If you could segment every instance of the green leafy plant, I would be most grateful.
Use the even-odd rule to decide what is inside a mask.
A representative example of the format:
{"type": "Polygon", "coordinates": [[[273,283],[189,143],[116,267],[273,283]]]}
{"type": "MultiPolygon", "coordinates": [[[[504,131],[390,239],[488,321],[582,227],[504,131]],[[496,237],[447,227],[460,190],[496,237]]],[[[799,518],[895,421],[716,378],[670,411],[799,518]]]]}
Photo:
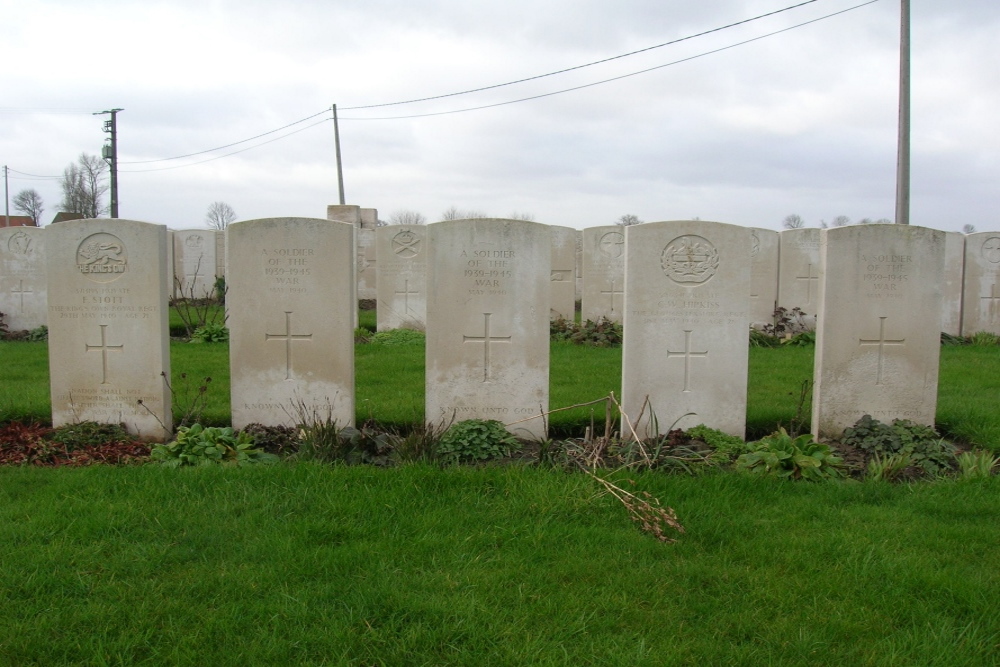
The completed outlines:
{"type": "Polygon", "coordinates": [[[942,331],[940,335],[942,346],[958,346],[967,345],[969,341],[963,337],[950,334],[942,331]]]}
{"type": "Polygon", "coordinates": [[[423,332],[410,329],[402,328],[378,332],[371,336],[368,342],[373,344],[389,346],[412,345],[421,345],[425,343],[426,336],[423,332]]]}
{"type": "Polygon", "coordinates": [[[778,347],[780,344],[780,339],[761,330],[751,327],[749,333],[749,345],[752,347],[778,347]]]}
{"type": "Polygon", "coordinates": [[[765,325],[762,329],[763,333],[779,339],[806,332],[809,328],[805,319],[807,314],[798,307],[790,309],[778,306],[772,315],[772,322],[765,325]]]}
{"type": "Polygon", "coordinates": [[[243,428],[241,432],[249,434],[257,447],[269,453],[281,456],[291,455],[298,451],[300,444],[299,431],[291,427],[278,425],[274,426],[265,425],[258,423],[252,423],[243,428]]]}
{"type": "Polygon", "coordinates": [[[62,426],[53,430],[46,439],[64,446],[68,452],[79,447],[96,446],[114,442],[118,443],[131,442],[133,439],[122,425],[86,421],[62,426]]]}
{"type": "Polygon", "coordinates": [[[710,457],[712,463],[718,464],[731,462],[749,451],[748,445],[742,438],[724,433],[716,429],[710,428],[703,424],[700,424],[687,430],[686,434],[691,440],[703,442],[713,451],[710,457]]]}
{"type": "Polygon", "coordinates": [[[873,481],[896,481],[912,463],[910,454],[906,452],[899,453],[882,456],[878,454],[873,455],[868,461],[866,473],[866,479],[873,481]]]}
{"type": "Polygon", "coordinates": [[[8,331],[8,327],[5,320],[6,314],[0,311],[0,340],[3,340],[8,331]]]}
{"type": "Polygon", "coordinates": [[[43,342],[48,340],[48,328],[45,324],[29,331],[27,336],[27,340],[33,342],[43,342]]]}
{"type": "Polygon", "coordinates": [[[550,322],[550,335],[552,340],[561,341],[567,341],[576,344],[594,347],[620,347],[623,339],[623,329],[621,323],[602,317],[598,321],[588,320],[580,324],[561,318],[550,322]]]}
{"type": "Polygon", "coordinates": [[[436,453],[440,460],[447,464],[484,461],[503,457],[518,449],[519,443],[500,421],[471,419],[455,423],[444,432],[437,444],[436,453]]]}
{"type": "Polygon", "coordinates": [[[843,463],[841,458],[833,454],[829,446],[816,442],[807,434],[793,438],[782,428],[777,432],[749,445],[751,451],[739,457],[737,466],[755,473],[791,479],[800,479],[818,481],[842,476],[841,468],[843,463]]]}
{"type": "Polygon", "coordinates": [[[1000,458],[991,452],[983,450],[972,450],[974,451],[964,452],[957,457],[959,478],[964,480],[977,479],[984,479],[990,477],[995,469],[1000,468],[1000,458]]]}
{"type": "Polygon", "coordinates": [[[195,329],[192,335],[190,343],[220,343],[229,341],[229,330],[223,323],[216,322],[212,323],[208,323],[195,329]]]}
{"type": "Polygon", "coordinates": [[[990,347],[1000,345],[1000,335],[987,331],[980,331],[974,333],[968,337],[968,344],[975,346],[983,346],[990,347]]]}
{"type": "Polygon", "coordinates": [[[921,468],[930,475],[938,475],[955,466],[955,451],[954,446],[942,439],[932,427],[918,424],[909,420],[896,419],[890,424],[886,424],[865,414],[852,427],[846,428],[841,438],[843,444],[857,447],[873,455],[886,456],[898,454],[909,454],[911,464],[921,468]]]}
{"type": "Polygon", "coordinates": [[[813,331],[803,331],[784,338],[780,341],[782,345],[803,347],[815,345],[816,339],[816,333],[813,331]]]}
{"type": "Polygon", "coordinates": [[[169,443],[154,446],[150,455],[153,460],[159,461],[168,466],[209,465],[221,464],[240,465],[255,463],[274,463],[279,457],[255,448],[255,444],[250,434],[244,433],[236,434],[231,427],[204,427],[199,424],[178,429],[175,440],[169,443]]]}

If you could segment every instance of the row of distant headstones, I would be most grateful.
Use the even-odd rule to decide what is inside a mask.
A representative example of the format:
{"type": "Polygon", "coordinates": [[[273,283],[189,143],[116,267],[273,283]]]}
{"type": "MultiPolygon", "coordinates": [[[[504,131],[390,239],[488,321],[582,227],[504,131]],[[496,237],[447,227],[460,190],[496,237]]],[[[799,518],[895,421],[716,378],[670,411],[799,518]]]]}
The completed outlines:
{"type": "MultiPolygon", "coordinates": [[[[740,435],[744,429],[751,264],[752,230],[725,224],[692,221],[646,224],[624,230],[624,291],[629,294],[623,357],[623,407],[637,433],[700,422],[740,435]]],[[[472,220],[429,225],[424,255],[427,343],[426,420],[433,422],[473,417],[501,419],[515,432],[543,437],[548,398],[548,338],[552,228],[524,221],[472,220]]],[[[344,424],[354,420],[353,321],[344,316],[355,304],[354,226],[313,219],[273,219],[232,224],[229,230],[228,262],[233,425],[331,417],[344,424]]],[[[78,420],[121,421],[148,437],[162,437],[170,419],[170,398],[160,373],[170,375],[166,332],[167,232],[163,226],[127,221],[96,220],[65,223],[46,232],[53,420],[55,424],[78,420]]],[[[946,234],[917,227],[877,226],[824,231],[820,261],[828,270],[818,277],[821,303],[812,422],[820,435],[833,435],[864,412],[881,417],[892,415],[933,423],[946,234]]]]}

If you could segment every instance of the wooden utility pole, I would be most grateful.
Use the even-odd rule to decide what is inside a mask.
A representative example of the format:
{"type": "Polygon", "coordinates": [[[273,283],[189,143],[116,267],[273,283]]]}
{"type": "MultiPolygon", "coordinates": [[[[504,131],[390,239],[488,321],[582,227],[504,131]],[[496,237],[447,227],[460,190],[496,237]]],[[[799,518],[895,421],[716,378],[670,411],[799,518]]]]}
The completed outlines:
{"type": "Polygon", "coordinates": [[[896,204],[895,223],[909,225],[910,194],[910,0],[901,0],[900,55],[899,104],[896,204]]]}
{"type": "Polygon", "coordinates": [[[102,157],[108,164],[110,168],[110,218],[119,218],[117,154],[117,135],[116,114],[124,109],[118,108],[108,110],[94,113],[94,115],[110,114],[111,118],[104,125],[104,131],[110,134],[109,143],[102,148],[102,157]]]}
{"type": "Polygon", "coordinates": [[[344,183],[343,179],[341,153],[338,118],[337,113],[337,107],[334,103],[332,107],[335,135],[335,146],[338,182],[339,196],[339,201],[340,205],[345,205],[344,183]]]}

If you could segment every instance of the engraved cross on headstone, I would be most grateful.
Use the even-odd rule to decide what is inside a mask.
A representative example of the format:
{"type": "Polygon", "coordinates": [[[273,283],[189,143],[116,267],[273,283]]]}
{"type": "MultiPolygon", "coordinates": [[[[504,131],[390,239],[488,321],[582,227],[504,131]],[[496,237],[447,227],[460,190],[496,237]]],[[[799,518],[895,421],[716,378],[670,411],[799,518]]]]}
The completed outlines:
{"type": "Polygon", "coordinates": [[[408,284],[408,279],[404,281],[404,290],[400,291],[398,290],[394,291],[394,295],[402,295],[404,300],[404,315],[409,313],[410,311],[408,300],[409,295],[417,295],[421,293],[418,291],[410,291],[408,284]]]}
{"type": "Polygon", "coordinates": [[[108,345],[106,339],[106,329],[108,325],[99,325],[101,332],[101,341],[100,345],[95,345],[85,344],[86,352],[95,351],[102,351],[102,379],[101,384],[108,384],[108,352],[123,352],[123,345],[108,345]]]}
{"type": "Polygon", "coordinates": [[[905,339],[887,339],[885,336],[885,326],[887,318],[884,316],[880,318],[880,326],[879,339],[859,339],[859,344],[863,346],[868,345],[878,345],[878,355],[876,385],[882,385],[885,346],[890,345],[894,345],[903,346],[905,343],[905,339]]]}
{"type": "Polygon", "coordinates": [[[997,285],[995,282],[991,287],[989,296],[984,296],[980,299],[987,301],[987,307],[989,315],[988,317],[990,322],[996,321],[997,317],[997,302],[1000,301],[1000,294],[997,294],[997,285]]]}
{"type": "Polygon", "coordinates": [[[689,385],[690,383],[690,366],[692,358],[707,358],[708,354],[707,350],[703,352],[693,352],[691,349],[691,340],[692,330],[685,330],[685,350],[682,352],[667,351],[667,359],[676,358],[684,358],[684,383],[682,392],[686,393],[690,393],[689,385]]]}
{"type": "Polygon", "coordinates": [[[23,279],[19,280],[19,285],[17,289],[13,289],[10,291],[14,294],[19,296],[20,300],[20,312],[23,313],[24,311],[24,294],[33,294],[33,291],[29,289],[24,289],[23,283],[23,279]]]}
{"type": "Polygon", "coordinates": [[[484,383],[490,379],[491,364],[490,345],[491,342],[511,342],[511,336],[491,336],[490,327],[490,318],[493,313],[484,313],[484,336],[463,336],[463,343],[474,342],[484,344],[484,383]]]}
{"type": "Polygon", "coordinates": [[[806,276],[796,276],[795,280],[802,280],[806,281],[807,294],[805,304],[812,304],[812,287],[813,281],[818,281],[820,276],[814,276],[812,270],[813,266],[810,262],[807,266],[806,276]]]}
{"type": "Polygon", "coordinates": [[[292,311],[285,311],[285,315],[286,331],[281,334],[269,334],[265,333],[265,341],[270,340],[284,340],[286,348],[286,380],[292,380],[292,342],[297,340],[310,341],[313,334],[291,334],[291,321],[292,311]]]}
{"type": "Polygon", "coordinates": [[[608,294],[610,297],[610,304],[611,302],[610,312],[613,313],[617,312],[615,308],[615,295],[624,295],[624,291],[621,289],[615,290],[615,280],[612,280],[610,290],[601,290],[600,294],[608,294]]]}

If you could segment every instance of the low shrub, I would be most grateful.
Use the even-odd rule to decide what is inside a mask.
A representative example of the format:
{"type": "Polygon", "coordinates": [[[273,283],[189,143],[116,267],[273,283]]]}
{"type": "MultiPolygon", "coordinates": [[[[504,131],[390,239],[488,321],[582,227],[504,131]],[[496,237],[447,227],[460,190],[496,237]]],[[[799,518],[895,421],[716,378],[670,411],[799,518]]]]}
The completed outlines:
{"type": "Polygon", "coordinates": [[[152,459],[169,466],[185,466],[225,464],[236,466],[254,463],[274,463],[279,457],[255,448],[255,444],[250,434],[244,432],[236,434],[231,427],[204,427],[198,423],[191,426],[178,429],[175,440],[169,443],[154,446],[150,455],[152,459]]]}
{"type": "Polygon", "coordinates": [[[501,458],[519,449],[521,445],[500,421],[472,419],[455,423],[444,432],[437,444],[436,453],[440,461],[446,464],[472,463],[501,458]]]}
{"type": "Polygon", "coordinates": [[[398,346],[421,345],[425,344],[426,336],[423,332],[410,329],[401,328],[378,332],[370,336],[368,342],[372,344],[390,346],[398,346]]]}
{"type": "Polygon", "coordinates": [[[896,419],[890,424],[886,424],[865,414],[852,427],[846,428],[840,440],[845,444],[859,448],[873,455],[884,457],[900,454],[908,454],[911,464],[919,467],[931,475],[938,475],[955,467],[955,447],[943,439],[932,427],[921,425],[909,420],[896,419]]]}
{"type": "Polygon", "coordinates": [[[833,454],[829,446],[814,441],[810,435],[806,434],[793,438],[782,428],[777,432],[747,446],[752,450],[738,458],[737,467],[756,473],[790,479],[801,479],[815,481],[825,480],[842,476],[842,459],[833,454]]]}
{"type": "Polygon", "coordinates": [[[222,323],[208,323],[196,328],[193,333],[190,342],[195,343],[220,343],[229,341],[229,329],[222,323]]]}
{"type": "Polygon", "coordinates": [[[580,324],[561,318],[550,322],[550,335],[552,340],[559,341],[567,341],[576,344],[597,347],[620,347],[623,339],[623,329],[621,323],[602,317],[598,321],[588,320],[580,324]]]}

